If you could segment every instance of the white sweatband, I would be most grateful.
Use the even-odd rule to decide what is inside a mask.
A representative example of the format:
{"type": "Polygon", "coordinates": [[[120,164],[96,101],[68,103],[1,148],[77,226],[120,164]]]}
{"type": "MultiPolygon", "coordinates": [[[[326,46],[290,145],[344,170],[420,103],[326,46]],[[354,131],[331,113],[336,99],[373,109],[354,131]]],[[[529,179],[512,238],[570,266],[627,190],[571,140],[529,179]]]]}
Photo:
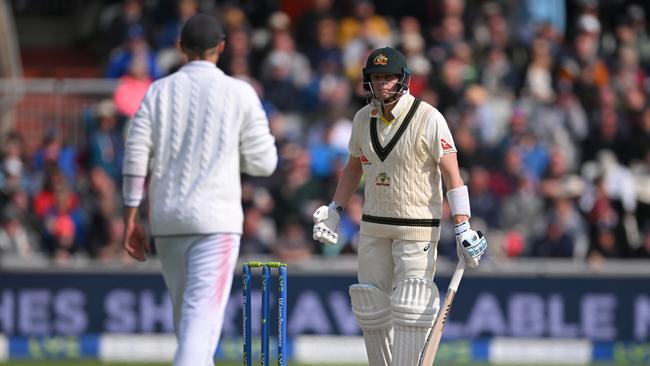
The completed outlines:
{"type": "Polygon", "coordinates": [[[446,195],[450,206],[451,212],[453,216],[459,215],[463,215],[471,217],[471,214],[469,198],[468,189],[466,185],[464,185],[447,191],[446,195]]]}
{"type": "Polygon", "coordinates": [[[144,192],[145,177],[133,176],[123,176],[123,184],[122,189],[124,204],[127,207],[139,207],[140,203],[142,200],[144,192]]]}

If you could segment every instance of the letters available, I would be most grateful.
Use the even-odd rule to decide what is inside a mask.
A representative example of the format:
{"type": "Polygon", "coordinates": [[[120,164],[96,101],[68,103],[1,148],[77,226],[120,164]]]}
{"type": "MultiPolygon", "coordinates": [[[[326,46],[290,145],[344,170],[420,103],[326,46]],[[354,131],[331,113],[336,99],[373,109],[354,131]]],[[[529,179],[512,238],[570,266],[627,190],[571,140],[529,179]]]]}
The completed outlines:
{"type": "MultiPolygon", "coordinates": [[[[495,288],[483,291],[466,291],[459,293],[455,307],[446,326],[445,337],[449,339],[472,339],[491,336],[518,337],[586,338],[595,341],[623,341],[650,342],[650,295],[641,289],[633,290],[629,288],[621,290],[615,288],[605,291],[562,292],[510,291],[495,288]]],[[[171,302],[163,286],[148,286],[143,282],[142,288],[107,287],[98,291],[85,288],[66,287],[57,289],[22,287],[0,287],[0,333],[9,336],[76,336],[85,334],[116,333],[173,333],[173,319],[171,302]]],[[[360,334],[350,308],[349,298],[344,285],[335,284],[325,289],[294,281],[290,290],[288,306],[288,331],[289,335],[310,334],[329,334],[352,335],[360,334]]],[[[241,298],[238,288],[233,288],[224,321],[224,336],[238,337],[241,326],[241,298]]],[[[259,332],[259,309],[253,309],[253,333],[259,332]]],[[[259,291],[254,291],[252,304],[259,307],[259,291]]]]}

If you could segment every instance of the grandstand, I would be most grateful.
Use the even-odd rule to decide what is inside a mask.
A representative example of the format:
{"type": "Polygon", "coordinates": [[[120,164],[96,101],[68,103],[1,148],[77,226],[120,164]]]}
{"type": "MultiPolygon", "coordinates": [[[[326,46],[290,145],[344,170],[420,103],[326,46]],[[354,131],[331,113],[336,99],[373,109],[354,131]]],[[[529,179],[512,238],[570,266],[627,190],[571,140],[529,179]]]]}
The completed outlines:
{"type": "MultiPolygon", "coordinates": [[[[440,352],[448,364],[517,363],[532,357],[532,364],[650,364],[650,113],[650,30],[647,20],[650,3],[640,0],[403,0],[278,0],[256,1],[190,0],[1,0],[0,5],[0,360],[73,358],[165,362],[173,345],[171,312],[156,260],[137,264],[122,251],[121,161],[124,147],[124,131],[150,83],[177,70],[184,62],[175,46],[182,21],[196,12],[214,15],[226,26],[227,49],[218,66],[228,74],[250,82],[261,98],[280,152],[280,167],[270,179],[243,177],[245,221],[240,260],[271,258],[290,263],[289,329],[293,360],[308,364],[327,361],[326,355],[303,351],[322,341],[340,348],[341,362],[365,363],[362,345],[347,353],[344,345],[361,340],[350,313],[347,286],[355,281],[355,256],[363,197],[361,188],[343,213],[339,244],[322,248],[311,239],[312,211],[330,200],[347,153],[352,116],[366,101],[360,87],[362,65],[371,49],[389,44],[403,51],[413,71],[410,92],[437,107],[447,119],[457,145],[462,174],[470,189],[472,225],[485,232],[490,248],[479,269],[468,273],[457,296],[440,352]],[[152,346],[135,356],[128,347],[131,335],[152,346]]],[[[438,249],[439,265],[436,282],[443,293],[457,257],[449,209],[445,206],[438,249]]],[[[239,287],[234,286],[219,354],[220,360],[239,360],[239,287]]]]}

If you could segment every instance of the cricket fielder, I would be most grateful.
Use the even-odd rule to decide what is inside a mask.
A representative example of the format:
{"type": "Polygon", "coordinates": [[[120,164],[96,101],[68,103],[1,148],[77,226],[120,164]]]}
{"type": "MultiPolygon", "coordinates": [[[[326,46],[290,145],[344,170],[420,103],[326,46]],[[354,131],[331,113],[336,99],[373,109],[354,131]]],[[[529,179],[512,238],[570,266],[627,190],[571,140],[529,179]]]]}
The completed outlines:
{"type": "Polygon", "coordinates": [[[238,255],[243,223],[241,200],[240,171],[255,176],[269,176],[278,164],[274,138],[270,133],[267,119],[258,96],[249,84],[226,75],[215,66],[225,46],[223,29],[212,16],[200,14],[188,19],[181,30],[180,45],[189,62],[177,72],[154,83],[149,89],[127,132],[125,158],[123,170],[123,192],[125,204],[125,250],[135,259],[144,261],[148,243],[137,223],[137,209],[142,199],[145,176],[150,176],[148,185],[150,230],[154,238],[163,276],[173,303],[175,329],[178,343],[173,366],[200,366],[213,365],[213,358],[219,339],[238,255]]]}
{"type": "Polygon", "coordinates": [[[388,47],[375,50],[369,56],[363,72],[364,89],[369,93],[370,103],[355,114],[349,146],[350,158],[338,183],[332,203],[318,208],[314,214],[313,238],[325,244],[336,244],[338,237],[337,231],[343,206],[355,192],[363,174],[365,178],[364,203],[358,250],[358,283],[349,287],[352,308],[363,334],[370,365],[412,366],[417,364],[419,356],[439,309],[439,292],[433,281],[443,197],[441,184],[444,180],[455,226],[458,256],[475,269],[488,244],[482,234],[471,229],[469,222],[471,216],[468,191],[460,175],[454,142],[445,119],[436,108],[411,96],[408,90],[410,73],[403,55],[397,50],[388,47]]]}

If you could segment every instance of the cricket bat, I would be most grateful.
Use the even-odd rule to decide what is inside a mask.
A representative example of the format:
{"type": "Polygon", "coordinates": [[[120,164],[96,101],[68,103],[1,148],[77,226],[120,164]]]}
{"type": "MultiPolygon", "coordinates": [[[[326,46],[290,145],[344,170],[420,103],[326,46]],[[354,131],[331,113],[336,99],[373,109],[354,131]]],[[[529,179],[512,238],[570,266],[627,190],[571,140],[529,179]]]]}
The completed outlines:
{"type": "Polygon", "coordinates": [[[452,303],[464,272],[465,267],[465,263],[463,259],[460,259],[450,282],[447,292],[444,303],[429,334],[424,346],[419,359],[418,366],[432,366],[434,362],[436,353],[440,343],[443,330],[451,308],[452,303]]]}

